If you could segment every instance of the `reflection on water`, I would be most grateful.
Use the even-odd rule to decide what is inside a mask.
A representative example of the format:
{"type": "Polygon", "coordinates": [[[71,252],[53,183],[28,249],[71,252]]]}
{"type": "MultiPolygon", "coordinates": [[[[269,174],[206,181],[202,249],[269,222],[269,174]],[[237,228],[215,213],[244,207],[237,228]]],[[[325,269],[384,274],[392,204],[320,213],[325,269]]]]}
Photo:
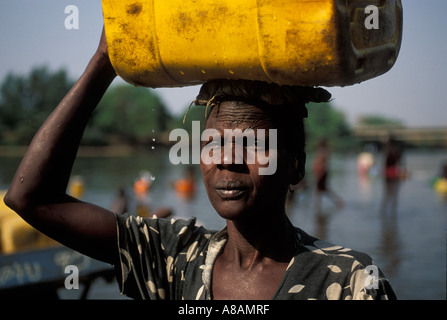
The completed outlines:
{"type": "MultiPolygon", "coordinates": [[[[437,195],[430,184],[430,180],[438,173],[440,165],[447,159],[447,154],[439,152],[413,152],[406,154],[406,163],[410,175],[399,187],[398,206],[395,212],[382,211],[383,181],[379,175],[359,176],[356,165],[356,155],[332,155],[330,187],[344,199],[345,206],[339,209],[328,199],[321,201],[321,210],[315,210],[312,173],[307,172],[306,185],[298,191],[288,203],[288,215],[293,223],[314,236],[369,254],[389,279],[399,299],[446,299],[446,213],[447,202],[437,195]]],[[[85,185],[82,199],[111,209],[118,190],[122,187],[128,197],[128,209],[132,212],[136,212],[137,198],[133,189],[134,182],[140,172],[146,170],[153,174],[155,178],[145,199],[151,210],[168,207],[175,217],[196,217],[200,223],[210,228],[219,229],[224,226],[224,222],[215,212],[208,200],[201,179],[199,169],[193,171],[197,182],[194,197],[179,197],[174,187],[175,181],[185,176],[186,166],[173,166],[168,160],[168,151],[160,148],[156,151],[130,157],[110,158],[77,158],[72,175],[81,176],[85,185]]],[[[20,160],[13,158],[0,158],[0,189],[6,189],[20,160]]],[[[101,286],[91,293],[92,298],[117,297],[117,288],[115,284],[101,286]]]]}
{"type": "Polygon", "coordinates": [[[394,213],[387,216],[383,211],[381,217],[381,240],[379,244],[379,249],[384,258],[383,260],[384,264],[380,267],[386,272],[387,277],[391,277],[395,276],[401,262],[402,258],[400,251],[399,231],[397,221],[397,215],[394,213]]]}

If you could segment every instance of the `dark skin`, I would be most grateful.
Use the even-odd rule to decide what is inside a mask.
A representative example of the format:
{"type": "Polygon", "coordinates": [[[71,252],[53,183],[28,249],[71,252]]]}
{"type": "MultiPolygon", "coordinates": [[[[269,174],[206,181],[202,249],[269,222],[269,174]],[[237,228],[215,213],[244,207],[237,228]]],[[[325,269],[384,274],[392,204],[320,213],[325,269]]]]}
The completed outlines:
{"type": "MultiPolygon", "coordinates": [[[[286,218],[285,205],[288,186],[298,180],[294,159],[288,153],[279,135],[277,149],[268,151],[277,153],[277,171],[271,175],[259,175],[259,168],[266,165],[247,163],[245,154],[243,163],[236,165],[234,160],[229,164],[201,164],[201,170],[209,199],[220,216],[227,220],[228,241],[222,253],[218,257],[214,267],[212,291],[214,299],[270,299],[278,288],[287,267],[294,254],[294,232],[286,218]]],[[[213,109],[207,122],[207,128],[217,129],[224,137],[224,129],[267,129],[281,130],[281,126],[270,118],[263,110],[255,106],[232,102],[224,102],[213,109]]],[[[222,160],[225,155],[222,148],[222,160]]]]}
{"type": "MultiPolygon", "coordinates": [[[[48,118],[36,134],[15,175],[4,201],[25,220],[37,229],[65,245],[94,258],[112,264],[119,263],[115,216],[108,210],[66,195],[67,186],[81,137],[91,114],[116,75],[108,57],[106,40],[103,31],[99,46],[81,77],[48,118]]],[[[270,299],[278,287],[294,252],[294,234],[286,217],[285,206],[288,185],[299,183],[299,176],[295,161],[280,141],[277,150],[277,170],[273,175],[258,175],[259,164],[201,164],[202,173],[209,198],[219,215],[226,219],[228,228],[228,241],[214,266],[212,284],[213,299],[270,299]],[[241,190],[219,191],[215,184],[220,181],[236,181],[241,190]]],[[[214,128],[222,132],[224,128],[280,129],[280,125],[271,119],[260,109],[254,106],[224,102],[213,110],[207,122],[207,128],[214,128]]]]}

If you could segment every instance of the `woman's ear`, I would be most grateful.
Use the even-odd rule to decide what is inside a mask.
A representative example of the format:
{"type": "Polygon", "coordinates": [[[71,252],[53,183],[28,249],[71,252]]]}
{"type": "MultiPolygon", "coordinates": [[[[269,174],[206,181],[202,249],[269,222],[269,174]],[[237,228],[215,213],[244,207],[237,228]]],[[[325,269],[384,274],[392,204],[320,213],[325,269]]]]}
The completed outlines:
{"type": "Polygon", "coordinates": [[[298,155],[292,159],[291,167],[290,184],[292,185],[296,185],[303,179],[305,171],[306,154],[303,152],[299,155],[298,155]]]}

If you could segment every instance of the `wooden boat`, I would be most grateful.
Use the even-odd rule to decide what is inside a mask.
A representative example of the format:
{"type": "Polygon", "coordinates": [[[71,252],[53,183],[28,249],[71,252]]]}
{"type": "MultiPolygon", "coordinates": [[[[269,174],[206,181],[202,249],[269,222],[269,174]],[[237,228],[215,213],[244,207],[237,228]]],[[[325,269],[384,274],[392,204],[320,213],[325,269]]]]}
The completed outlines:
{"type": "Polygon", "coordinates": [[[100,277],[110,281],[114,279],[114,271],[112,266],[81,254],[60,244],[41,233],[28,224],[4,204],[3,199],[5,192],[0,192],[0,299],[24,299],[28,298],[39,299],[58,299],[57,291],[62,288],[67,288],[65,284],[66,280],[73,272],[65,270],[69,265],[76,268],[80,291],[79,298],[86,298],[93,281],[100,277]]]}

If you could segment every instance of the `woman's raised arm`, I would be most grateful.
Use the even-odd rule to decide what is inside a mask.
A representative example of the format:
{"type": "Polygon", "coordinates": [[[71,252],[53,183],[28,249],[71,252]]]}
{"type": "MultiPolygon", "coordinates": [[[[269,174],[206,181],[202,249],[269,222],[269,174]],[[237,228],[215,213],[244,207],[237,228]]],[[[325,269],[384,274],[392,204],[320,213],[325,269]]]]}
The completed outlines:
{"type": "Polygon", "coordinates": [[[114,263],[117,259],[118,255],[116,251],[116,228],[114,215],[109,211],[91,204],[83,202],[71,197],[66,194],[67,186],[80,141],[91,114],[116,75],[108,57],[107,45],[103,30],[98,48],[89,63],[83,74],[43,124],[33,139],[17,171],[4,200],[7,205],[15,211],[25,220],[37,229],[63,244],[99,260],[114,263]]]}

